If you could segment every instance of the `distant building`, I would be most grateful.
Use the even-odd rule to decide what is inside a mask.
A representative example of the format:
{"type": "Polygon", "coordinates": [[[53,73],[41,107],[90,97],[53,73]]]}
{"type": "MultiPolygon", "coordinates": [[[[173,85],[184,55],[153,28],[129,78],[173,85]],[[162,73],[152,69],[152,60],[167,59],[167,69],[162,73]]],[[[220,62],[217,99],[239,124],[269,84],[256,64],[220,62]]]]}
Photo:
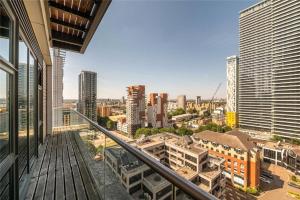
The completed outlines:
{"type": "Polygon", "coordinates": [[[212,122],[218,125],[224,125],[225,123],[224,109],[223,107],[219,107],[217,108],[213,111],[211,115],[212,115],[212,122]]]}
{"type": "Polygon", "coordinates": [[[119,118],[117,121],[117,130],[125,133],[128,133],[128,124],[126,122],[126,117],[122,118],[119,118]]]}
{"type": "Polygon", "coordinates": [[[201,96],[197,96],[196,99],[196,103],[197,105],[201,104],[201,96]]]}
{"type": "Polygon", "coordinates": [[[63,104],[63,71],[65,60],[66,55],[66,51],[59,49],[54,48],[53,51],[53,65],[52,80],[53,78],[52,85],[52,95],[53,115],[53,125],[56,126],[62,126],[63,124],[63,110],[62,112],[63,104]]]}
{"type": "Polygon", "coordinates": [[[103,117],[108,117],[112,114],[112,110],[111,106],[101,105],[103,106],[98,106],[97,109],[97,115],[103,117]]]}
{"type": "Polygon", "coordinates": [[[300,131],[299,110],[300,94],[299,87],[300,73],[299,46],[298,46],[300,38],[299,29],[294,29],[300,25],[299,15],[300,11],[300,1],[296,1],[264,0],[240,12],[240,49],[239,80],[239,98],[238,102],[239,128],[274,134],[284,137],[298,139],[300,131]],[[255,21],[254,24],[249,22],[255,21]]]}
{"type": "Polygon", "coordinates": [[[263,161],[265,161],[263,162],[270,163],[284,167],[288,169],[297,174],[299,174],[300,172],[300,150],[299,145],[293,145],[279,142],[279,143],[272,142],[268,142],[264,144],[263,145],[262,149],[263,161]]]}
{"type": "Polygon", "coordinates": [[[147,120],[148,126],[156,128],[167,127],[169,126],[168,121],[167,109],[168,103],[167,105],[168,100],[168,96],[166,93],[162,93],[159,95],[156,93],[150,93],[148,101],[147,110],[147,120]]]}
{"type": "Polygon", "coordinates": [[[189,120],[192,119],[192,118],[197,116],[197,114],[193,114],[187,113],[185,114],[177,115],[172,117],[172,121],[176,122],[180,122],[185,120],[189,120]]]}
{"type": "Polygon", "coordinates": [[[137,129],[140,128],[145,127],[145,86],[143,85],[138,85],[136,86],[131,86],[127,87],[127,92],[126,113],[126,120],[128,128],[127,133],[132,137],[133,137],[137,129]]]}
{"type": "Polygon", "coordinates": [[[175,101],[168,101],[168,107],[167,108],[168,112],[170,112],[177,109],[177,102],[175,101]]]}
{"type": "Polygon", "coordinates": [[[200,146],[207,149],[210,155],[214,155],[220,158],[224,158],[225,160],[224,168],[223,173],[233,184],[244,188],[245,189],[248,187],[255,187],[259,186],[260,180],[259,181],[260,173],[260,153],[257,148],[254,142],[252,142],[249,135],[248,135],[235,130],[229,132],[223,133],[219,133],[211,131],[205,131],[198,133],[196,133],[192,136],[195,142],[200,146]]]}
{"type": "Polygon", "coordinates": [[[186,96],[185,95],[181,95],[177,97],[177,108],[181,108],[185,110],[186,110],[186,104],[187,104],[186,100],[186,96]]]}
{"type": "Polygon", "coordinates": [[[236,56],[229,56],[231,57],[227,57],[227,92],[226,111],[226,125],[232,128],[238,127],[237,126],[238,121],[237,117],[237,113],[238,89],[238,70],[239,58],[236,56]]]}
{"type": "Polygon", "coordinates": [[[96,103],[97,93],[97,73],[95,72],[86,71],[82,71],[79,76],[79,90],[78,107],[78,111],[83,114],[90,119],[94,121],[97,121],[96,108],[97,101],[96,103]]]}

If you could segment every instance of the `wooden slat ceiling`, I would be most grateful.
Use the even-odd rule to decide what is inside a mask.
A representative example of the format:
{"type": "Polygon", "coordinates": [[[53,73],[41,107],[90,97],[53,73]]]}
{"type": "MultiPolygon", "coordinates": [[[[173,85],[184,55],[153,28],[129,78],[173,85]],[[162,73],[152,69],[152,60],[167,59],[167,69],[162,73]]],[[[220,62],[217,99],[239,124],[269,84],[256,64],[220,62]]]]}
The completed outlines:
{"type": "Polygon", "coordinates": [[[107,9],[111,1],[112,0],[48,0],[49,13],[51,34],[50,38],[52,47],[60,48],[64,49],[78,52],[83,53],[87,46],[96,29],[107,9]]]}

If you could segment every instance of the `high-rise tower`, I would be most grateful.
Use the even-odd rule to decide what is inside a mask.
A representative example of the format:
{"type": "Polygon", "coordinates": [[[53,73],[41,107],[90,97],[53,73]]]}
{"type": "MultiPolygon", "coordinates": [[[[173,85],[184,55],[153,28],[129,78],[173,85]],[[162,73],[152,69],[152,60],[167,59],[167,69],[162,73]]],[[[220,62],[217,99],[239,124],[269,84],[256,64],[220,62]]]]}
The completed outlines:
{"type": "Polygon", "coordinates": [[[226,111],[226,122],[227,126],[229,126],[233,128],[237,126],[238,119],[237,118],[237,111],[238,91],[238,68],[239,58],[236,56],[229,56],[231,57],[227,57],[227,93],[226,98],[227,96],[226,111]]]}
{"type": "Polygon", "coordinates": [[[53,49],[53,68],[52,77],[53,79],[52,84],[53,82],[52,89],[53,87],[52,94],[53,118],[53,124],[56,126],[62,126],[63,124],[63,117],[62,113],[63,101],[63,70],[65,61],[66,53],[64,50],[58,49],[53,49]]]}
{"type": "Polygon", "coordinates": [[[138,128],[141,128],[145,126],[145,86],[143,85],[139,85],[135,86],[131,86],[127,87],[127,92],[128,92],[127,96],[126,107],[126,118],[128,129],[127,131],[130,136],[134,136],[135,133],[138,128]]]}
{"type": "Polygon", "coordinates": [[[98,120],[97,119],[96,108],[97,110],[97,74],[96,72],[86,71],[82,71],[79,75],[79,90],[78,107],[78,111],[83,114],[90,119],[94,121],[98,120]]]}
{"type": "Polygon", "coordinates": [[[281,0],[266,0],[244,10],[240,14],[240,58],[239,81],[239,124],[241,128],[268,132],[285,137],[295,138],[299,138],[300,132],[300,58],[299,54],[300,32],[300,1],[296,0],[283,1],[281,0]]]}

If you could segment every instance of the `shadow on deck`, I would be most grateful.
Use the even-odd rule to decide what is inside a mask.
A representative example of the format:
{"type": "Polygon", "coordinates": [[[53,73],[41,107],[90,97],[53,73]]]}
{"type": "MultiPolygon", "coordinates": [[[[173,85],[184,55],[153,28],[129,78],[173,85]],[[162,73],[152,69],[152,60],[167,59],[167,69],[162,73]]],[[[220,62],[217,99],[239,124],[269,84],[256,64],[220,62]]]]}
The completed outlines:
{"type": "Polygon", "coordinates": [[[76,141],[74,132],[55,132],[53,135],[48,137],[46,143],[39,149],[39,157],[37,160],[33,170],[28,191],[25,199],[55,199],[59,200],[64,199],[100,199],[91,176],[85,162],[82,154],[76,141]]]}

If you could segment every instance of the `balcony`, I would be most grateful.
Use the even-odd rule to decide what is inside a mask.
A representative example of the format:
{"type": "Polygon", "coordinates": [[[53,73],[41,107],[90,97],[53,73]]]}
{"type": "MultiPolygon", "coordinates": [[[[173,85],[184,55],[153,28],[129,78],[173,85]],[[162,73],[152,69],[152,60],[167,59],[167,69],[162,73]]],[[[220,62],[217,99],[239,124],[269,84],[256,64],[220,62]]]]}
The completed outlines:
{"type": "Polygon", "coordinates": [[[47,137],[45,144],[39,147],[39,156],[34,167],[31,178],[29,188],[26,195],[26,199],[144,199],[150,196],[153,199],[160,199],[168,197],[168,199],[184,199],[188,198],[199,199],[216,199],[215,197],[201,189],[191,182],[179,176],[173,171],[162,164],[150,156],[125,142],[112,133],[88,119],[76,111],[67,109],[60,109],[52,111],[54,116],[59,116],[60,120],[55,119],[53,126],[53,134],[47,137]],[[149,188],[149,180],[150,176],[152,185],[149,188]],[[157,183],[162,186],[157,188],[157,183]],[[172,186],[171,192],[167,191],[172,186]]]}

